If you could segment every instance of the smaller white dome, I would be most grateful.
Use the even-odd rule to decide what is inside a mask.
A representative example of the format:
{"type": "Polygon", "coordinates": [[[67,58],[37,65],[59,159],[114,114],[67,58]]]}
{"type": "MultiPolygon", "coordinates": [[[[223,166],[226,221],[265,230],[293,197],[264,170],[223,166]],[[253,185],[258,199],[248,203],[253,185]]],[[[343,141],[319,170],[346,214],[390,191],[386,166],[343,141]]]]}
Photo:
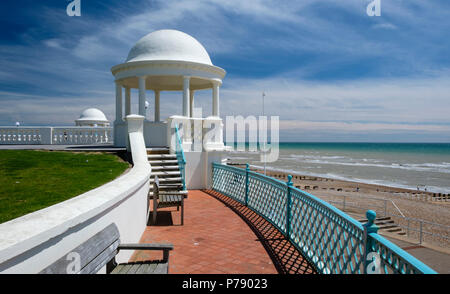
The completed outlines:
{"type": "Polygon", "coordinates": [[[104,113],[100,110],[96,108],[90,108],[85,110],[81,113],[80,118],[75,121],[75,124],[78,126],[106,127],[110,125],[110,124],[104,113]]]}
{"type": "Polygon", "coordinates": [[[100,110],[96,108],[90,108],[83,111],[80,116],[79,121],[87,120],[92,121],[108,121],[104,113],[100,110]]]}

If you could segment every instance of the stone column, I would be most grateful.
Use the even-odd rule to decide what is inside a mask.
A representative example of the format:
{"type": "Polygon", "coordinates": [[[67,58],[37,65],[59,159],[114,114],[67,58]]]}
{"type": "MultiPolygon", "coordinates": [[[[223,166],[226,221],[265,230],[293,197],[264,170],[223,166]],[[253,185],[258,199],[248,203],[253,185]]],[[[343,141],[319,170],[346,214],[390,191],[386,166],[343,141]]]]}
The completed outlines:
{"type": "Polygon", "coordinates": [[[213,81],[213,103],[212,116],[220,117],[220,112],[219,101],[220,103],[219,94],[219,89],[220,83],[216,81],[213,81]]]}
{"type": "Polygon", "coordinates": [[[140,77],[139,78],[139,115],[146,117],[145,100],[146,102],[146,76],[142,76],[140,77]]]}
{"type": "Polygon", "coordinates": [[[127,116],[131,114],[131,89],[128,87],[126,87],[125,90],[125,115],[127,116]]]}
{"type": "Polygon", "coordinates": [[[190,116],[190,109],[189,105],[190,93],[190,77],[186,76],[184,76],[183,79],[183,116],[188,117],[190,116]]]}
{"type": "Polygon", "coordinates": [[[160,91],[156,90],[155,91],[155,122],[160,122],[160,91]]]}
{"type": "Polygon", "coordinates": [[[123,110],[122,109],[122,87],[117,81],[116,84],[116,117],[115,122],[117,123],[121,123],[123,120],[122,115],[123,110]]]}
{"type": "Polygon", "coordinates": [[[194,114],[194,90],[190,91],[190,117],[192,118],[194,114]]]}

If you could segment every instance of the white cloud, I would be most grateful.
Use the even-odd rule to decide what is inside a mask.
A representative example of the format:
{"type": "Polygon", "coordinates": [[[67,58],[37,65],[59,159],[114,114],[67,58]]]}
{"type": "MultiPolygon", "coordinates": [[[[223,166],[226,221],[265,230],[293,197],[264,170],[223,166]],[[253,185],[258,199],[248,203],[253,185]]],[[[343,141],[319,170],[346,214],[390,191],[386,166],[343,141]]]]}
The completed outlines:
{"type": "Polygon", "coordinates": [[[372,28],[377,29],[384,29],[393,30],[397,29],[397,26],[394,25],[390,23],[380,23],[373,25],[372,28]]]}
{"type": "Polygon", "coordinates": [[[375,131],[379,132],[390,131],[416,131],[420,132],[424,131],[429,132],[450,132],[450,125],[421,125],[399,124],[375,123],[340,122],[327,122],[321,121],[317,122],[293,120],[280,121],[280,129],[285,130],[296,130],[323,131],[334,132],[332,131],[347,132],[370,132],[375,131]]]}
{"type": "Polygon", "coordinates": [[[266,114],[271,115],[279,115],[281,120],[296,120],[300,118],[305,121],[366,122],[400,123],[415,124],[450,124],[450,118],[447,113],[450,108],[450,76],[444,76],[433,78],[398,79],[393,78],[377,79],[369,79],[357,81],[325,82],[315,82],[277,77],[262,79],[225,80],[226,87],[222,91],[222,112],[228,115],[236,114],[237,109],[243,115],[256,114],[262,110],[262,91],[267,92],[266,103],[266,114]]]}

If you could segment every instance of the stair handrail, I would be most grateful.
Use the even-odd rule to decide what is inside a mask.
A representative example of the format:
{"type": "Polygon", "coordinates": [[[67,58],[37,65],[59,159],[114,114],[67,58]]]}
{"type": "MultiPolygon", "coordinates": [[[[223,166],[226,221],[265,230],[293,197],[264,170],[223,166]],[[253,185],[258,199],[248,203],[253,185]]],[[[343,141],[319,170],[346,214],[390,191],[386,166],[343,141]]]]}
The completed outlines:
{"type": "Polygon", "coordinates": [[[185,155],[184,153],[180,135],[178,125],[175,125],[176,141],[176,145],[175,152],[178,162],[180,169],[183,187],[183,191],[187,190],[186,189],[185,178],[185,168],[186,162],[185,155]]]}
{"type": "Polygon", "coordinates": [[[388,199],[393,205],[396,209],[401,215],[404,219],[405,217],[405,216],[399,208],[395,203],[393,200],[389,199],[388,199]]]}

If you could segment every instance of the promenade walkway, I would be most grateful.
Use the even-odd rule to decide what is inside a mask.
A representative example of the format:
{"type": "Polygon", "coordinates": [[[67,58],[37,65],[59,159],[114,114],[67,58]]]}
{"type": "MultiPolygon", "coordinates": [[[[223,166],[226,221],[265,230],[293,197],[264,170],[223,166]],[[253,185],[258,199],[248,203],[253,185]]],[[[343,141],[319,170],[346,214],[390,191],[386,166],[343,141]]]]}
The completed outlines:
{"type": "MultiPolygon", "coordinates": [[[[170,254],[169,274],[225,274],[267,274],[286,273],[297,274],[314,273],[313,268],[306,262],[298,251],[286,240],[284,236],[269,223],[246,207],[218,193],[210,191],[189,191],[189,195],[185,202],[185,225],[180,227],[180,215],[175,208],[169,208],[158,211],[158,218],[156,224],[148,226],[141,239],[141,243],[169,242],[174,245],[174,249],[170,254]]],[[[161,258],[160,253],[139,251],[134,254],[132,261],[155,259],[161,258]]]]}

